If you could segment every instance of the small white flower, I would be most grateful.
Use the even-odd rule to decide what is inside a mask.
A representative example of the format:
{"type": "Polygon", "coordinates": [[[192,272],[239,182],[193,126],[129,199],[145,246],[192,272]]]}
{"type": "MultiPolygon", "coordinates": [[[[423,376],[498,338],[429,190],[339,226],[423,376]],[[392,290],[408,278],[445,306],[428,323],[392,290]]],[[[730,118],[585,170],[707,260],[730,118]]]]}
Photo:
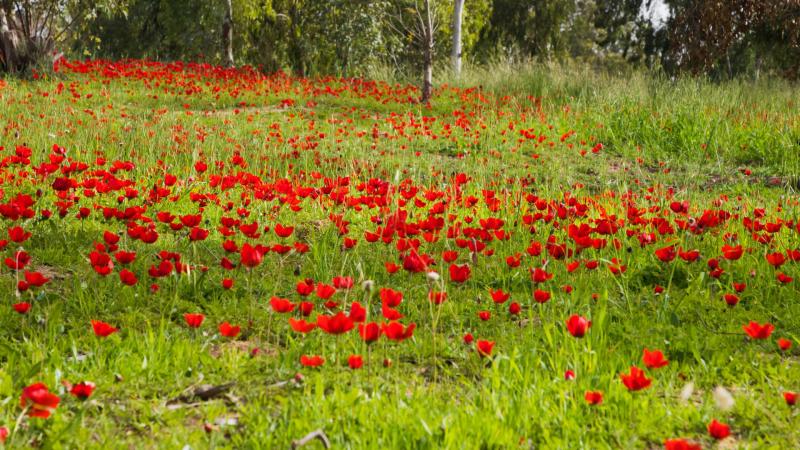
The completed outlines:
{"type": "Polygon", "coordinates": [[[682,403],[686,403],[691,397],[693,393],[694,389],[694,383],[692,382],[688,382],[682,389],[680,393],[679,397],[682,403]]]}
{"type": "Polygon", "coordinates": [[[439,281],[440,277],[438,273],[434,271],[428,271],[426,275],[429,281],[435,282],[439,281]]]}
{"type": "Polygon", "coordinates": [[[365,291],[371,292],[373,290],[374,286],[374,281],[372,280],[364,280],[361,285],[362,285],[362,289],[365,291]]]}
{"type": "Polygon", "coordinates": [[[728,390],[721,386],[717,386],[713,391],[713,395],[717,408],[723,411],[727,411],[733,408],[734,404],[734,399],[732,395],[728,390]]]}

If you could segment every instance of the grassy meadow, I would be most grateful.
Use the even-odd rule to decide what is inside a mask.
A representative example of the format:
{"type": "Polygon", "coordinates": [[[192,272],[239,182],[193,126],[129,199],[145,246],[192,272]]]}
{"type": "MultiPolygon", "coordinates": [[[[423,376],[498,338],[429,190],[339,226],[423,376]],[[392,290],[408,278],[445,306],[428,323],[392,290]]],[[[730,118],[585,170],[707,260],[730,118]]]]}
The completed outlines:
{"type": "MultiPolygon", "coordinates": [[[[187,63],[166,64],[132,60],[67,62],[38,80],[8,79],[0,83],[0,204],[2,249],[0,327],[0,420],[6,448],[283,448],[319,429],[334,448],[771,448],[800,448],[800,411],[790,395],[800,390],[800,114],[798,86],[778,81],[712,83],[696,79],[668,80],[638,72],[613,77],[575,68],[531,66],[478,68],[457,80],[441,79],[430,106],[417,103],[418,89],[403,82],[329,78],[306,79],[187,63]]],[[[302,448],[323,448],[322,440],[312,440],[302,448]]]]}

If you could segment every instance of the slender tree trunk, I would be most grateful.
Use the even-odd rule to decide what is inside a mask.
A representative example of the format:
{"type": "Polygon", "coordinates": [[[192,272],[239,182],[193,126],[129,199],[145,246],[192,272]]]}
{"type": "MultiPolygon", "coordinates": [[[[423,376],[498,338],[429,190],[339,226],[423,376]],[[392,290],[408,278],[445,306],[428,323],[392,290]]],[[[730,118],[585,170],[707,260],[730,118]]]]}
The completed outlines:
{"type": "Polygon", "coordinates": [[[425,15],[422,26],[423,30],[423,77],[421,103],[427,103],[431,100],[433,88],[432,80],[433,66],[434,37],[433,22],[430,0],[424,0],[425,15]]]}
{"type": "Polygon", "coordinates": [[[453,31],[453,35],[452,52],[451,56],[454,75],[457,79],[460,76],[462,64],[462,25],[464,0],[454,0],[453,31]]]}
{"type": "Polygon", "coordinates": [[[222,39],[224,55],[224,64],[228,67],[234,67],[233,41],[233,21],[232,17],[233,13],[232,8],[232,0],[226,0],[226,12],[223,20],[222,33],[222,39]]]}
{"type": "Polygon", "coordinates": [[[3,61],[6,71],[13,74],[17,70],[16,45],[16,40],[14,34],[10,28],[5,9],[0,6],[0,49],[3,53],[3,61]]]}

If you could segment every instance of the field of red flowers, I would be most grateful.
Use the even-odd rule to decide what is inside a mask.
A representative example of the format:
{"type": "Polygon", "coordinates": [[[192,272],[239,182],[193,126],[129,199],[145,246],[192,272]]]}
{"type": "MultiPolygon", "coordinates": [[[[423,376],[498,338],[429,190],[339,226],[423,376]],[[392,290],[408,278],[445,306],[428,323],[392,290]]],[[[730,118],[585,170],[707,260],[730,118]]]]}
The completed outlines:
{"type": "Polygon", "coordinates": [[[301,445],[364,448],[799,448],[800,334],[800,206],[791,172],[797,153],[743,163],[753,142],[737,142],[736,136],[770,137],[798,131],[798,114],[779,120],[757,110],[705,111],[725,128],[738,130],[723,150],[700,145],[691,164],[662,149],[676,144],[675,116],[644,110],[661,122],[664,148],[651,154],[632,123],[603,123],[601,111],[550,103],[541,96],[441,85],[432,105],[418,105],[416,87],[357,79],[305,79],[197,64],[136,61],[60,61],[54,73],[0,84],[0,216],[4,304],[0,310],[0,439],[10,448],[284,448],[301,445]]]}

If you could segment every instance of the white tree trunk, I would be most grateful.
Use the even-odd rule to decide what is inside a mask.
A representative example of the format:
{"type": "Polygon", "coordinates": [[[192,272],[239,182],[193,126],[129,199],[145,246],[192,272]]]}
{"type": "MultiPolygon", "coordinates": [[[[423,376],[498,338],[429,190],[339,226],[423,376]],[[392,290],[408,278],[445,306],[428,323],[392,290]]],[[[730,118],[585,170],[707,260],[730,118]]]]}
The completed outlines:
{"type": "Polygon", "coordinates": [[[434,37],[434,26],[430,0],[424,0],[423,4],[425,16],[422,23],[423,33],[423,79],[421,101],[423,103],[427,103],[431,100],[433,87],[432,81],[433,65],[434,37]]]}
{"type": "Polygon", "coordinates": [[[234,67],[233,41],[233,22],[232,17],[233,13],[232,2],[231,0],[226,0],[226,12],[223,20],[222,35],[224,58],[224,64],[228,67],[234,67]]]}
{"type": "Polygon", "coordinates": [[[462,64],[462,25],[464,0],[454,0],[453,29],[453,33],[452,52],[451,56],[452,62],[452,68],[456,79],[460,76],[462,64]]]}

